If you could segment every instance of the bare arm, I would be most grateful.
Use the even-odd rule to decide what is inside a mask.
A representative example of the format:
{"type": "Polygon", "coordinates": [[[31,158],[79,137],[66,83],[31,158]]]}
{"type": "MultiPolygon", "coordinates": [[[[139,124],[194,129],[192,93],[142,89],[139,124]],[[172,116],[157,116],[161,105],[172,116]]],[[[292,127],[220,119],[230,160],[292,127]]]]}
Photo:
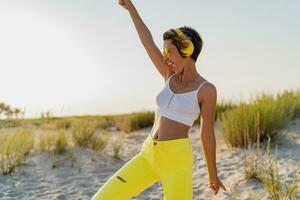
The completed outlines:
{"type": "Polygon", "coordinates": [[[145,48],[150,58],[154,64],[161,75],[165,78],[166,78],[169,71],[169,67],[164,60],[164,58],[160,50],[156,45],[153,40],[151,33],[139,15],[138,12],[135,7],[130,0],[119,0],[119,4],[129,11],[131,17],[135,27],[139,36],[140,40],[145,48]]]}
{"type": "Polygon", "coordinates": [[[215,86],[211,85],[210,86],[205,89],[207,89],[205,98],[202,103],[201,106],[201,118],[200,135],[205,156],[207,166],[210,180],[211,179],[216,179],[217,177],[216,160],[216,143],[214,129],[214,121],[216,102],[216,91],[215,86]]]}
{"type": "Polygon", "coordinates": [[[218,178],[217,174],[216,159],[216,142],[214,128],[215,117],[215,113],[217,98],[217,92],[216,88],[213,84],[209,84],[209,86],[204,88],[203,92],[205,92],[205,98],[201,104],[201,112],[200,135],[205,156],[206,164],[208,171],[209,177],[210,187],[215,190],[215,194],[218,192],[219,186],[223,188],[226,192],[226,189],[222,183],[218,178]]]}

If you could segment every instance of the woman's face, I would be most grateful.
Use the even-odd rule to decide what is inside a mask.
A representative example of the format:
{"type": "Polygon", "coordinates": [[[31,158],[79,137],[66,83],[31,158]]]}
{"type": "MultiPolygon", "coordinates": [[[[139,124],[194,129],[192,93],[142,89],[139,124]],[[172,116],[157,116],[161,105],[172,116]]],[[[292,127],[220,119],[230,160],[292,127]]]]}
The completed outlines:
{"type": "Polygon", "coordinates": [[[164,40],[163,49],[164,47],[163,52],[164,58],[167,64],[172,67],[172,70],[176,73],[177,73],[181,72],[184,66],[184,64],[186,60],[185,58],[181,56],[178,50],[175,45],[174,45],[170,39],[166,40],[164,40]]]}

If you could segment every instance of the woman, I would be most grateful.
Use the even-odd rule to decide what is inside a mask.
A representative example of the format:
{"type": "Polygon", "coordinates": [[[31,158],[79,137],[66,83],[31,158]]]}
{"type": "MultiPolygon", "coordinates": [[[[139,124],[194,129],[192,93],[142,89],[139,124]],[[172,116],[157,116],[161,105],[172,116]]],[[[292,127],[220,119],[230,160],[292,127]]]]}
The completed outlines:
{"type": "Polygon", "coordinates": [[[149,135],[142,145],[141,151],[118,170],[98,191],[91,200],[126,200],[138,195],[147,188],[156,182],[161,181],[165,200],[192,200],[193,194],[192,174],[194,158],[191,143],[188,136],[189,129],[200,114],[201,120],[201,125],[200,132],[208,170],[210,187],[217,194],[220,187],[226,191],[226,189],[220,180],[218,179],[216,165],[216,143],[214,133],[214,126],[216,99],[217,96],[216,87],[203,78],[196,70],[195,63],[202,47],[202,40],[198,33],[193,29],[186,26],[175,29],[171,29],[164,33],[163,37],[164,41],[163,55],[153,41],[151,34],[143,22],[134,6],[130,0],[119,0],[119,4],[129,12],[142,43],[155,66],[165,81],[165,86],[161,92],[157,95],[156,100],[158,108],[155,115],[155,122],[149,135]]]}

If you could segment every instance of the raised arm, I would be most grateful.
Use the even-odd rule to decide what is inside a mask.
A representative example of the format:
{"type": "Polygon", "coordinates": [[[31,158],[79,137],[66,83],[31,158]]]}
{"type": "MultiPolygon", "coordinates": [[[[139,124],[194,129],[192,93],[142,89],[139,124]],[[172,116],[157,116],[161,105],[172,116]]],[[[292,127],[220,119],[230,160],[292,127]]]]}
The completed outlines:
{"type": "Polygon", "coordinates": [[[167,64],[165,61],[162,53],[155,43],[154,42],[151,33],[139,15],[135,7],[130,0],[119,0],[119,4],[129,12],[135,27],[138,33],[139,37],[151,60],[159,72],[163,77],[166,81],[167,76],[171,69],[167,64]]]}

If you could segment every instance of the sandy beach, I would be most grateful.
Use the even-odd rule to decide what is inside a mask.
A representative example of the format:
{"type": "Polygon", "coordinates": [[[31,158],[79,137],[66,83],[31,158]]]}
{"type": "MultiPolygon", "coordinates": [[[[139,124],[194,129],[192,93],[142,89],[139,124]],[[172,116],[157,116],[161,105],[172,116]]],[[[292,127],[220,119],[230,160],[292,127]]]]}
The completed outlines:
{"type": "MultiPolygon", "coordinates": [[[[13,199],[24,200],[34,199],[43,200],[57,199],[88,200],[104,183],[108,178],[137,153],[138,153],[144,140],[151,131],[151,127],[129,133],[124,137],[120,152],[120,156],[121,160],[113,158],[113,150],[112,141],[121,135],[125,135],[122,132],[112,131],[110,141],[102,153],[98,153],[90,149],[78,147],[68,147],[67,153],[59,156],[55,156],[48,152],[38,152],[29,154],[24,162],[13,175],[0,176],[0,199],[3,200],[13,199]]],[[[233,193],[239,193],[239,199],[245,200],[249,199],[250,193],[259,193],[262,199],[270,199],[262,184],[255,180],[246,181],[244,178],[244,160],[243,151],[239,148],[228,148],[220,136],[220,130],[219,125],[217,122],[215,129],[217,145],[217,163],[218,175],[227,189],[227,192],[220,189],[216,197],[208,186],[208,176],[204,157],[200,140],[199,129],[199,125],[196,125],[190,129],[189,136],[192,142],[194,155],[195,156],[193,172],[193,194],[195,200],[210,199],[222,200],[225,199],[233,199],[233,193]]],[[[299,118],[289,122],[285,129],[287,134],[278,143],[278,152],[280,167],[279,173],[286,177],[291,177],[291,167],[288,163],[288,156],[290,152],[292,159],[299,159],[300,151],[300,120],[299,118]]],[[[156,183],[145,190],[139,195],[133,198],[135,200],[160,200],[164,198],[160,181],[156,183]]],[[[297,191],[299,199],[300,188],[298,185],[297,191]]],[[[272,147],[271,151],[273,155],[276,149],[272,147]]]]}

